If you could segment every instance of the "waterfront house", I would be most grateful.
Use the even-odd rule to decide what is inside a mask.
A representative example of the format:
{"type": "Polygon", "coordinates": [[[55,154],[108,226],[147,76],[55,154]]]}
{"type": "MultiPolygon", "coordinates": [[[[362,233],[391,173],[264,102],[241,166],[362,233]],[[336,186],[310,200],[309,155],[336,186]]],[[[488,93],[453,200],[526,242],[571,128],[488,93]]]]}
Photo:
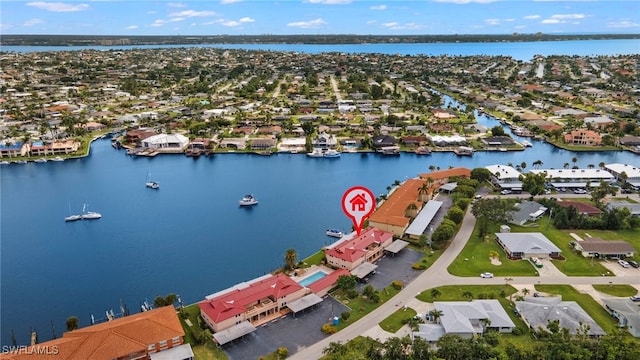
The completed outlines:
{"type": "Polygon", "coordinates": [[[565,328],[573,335],[581,334],[584,330],[588,336],[600,336],[605,335],[604,330],[574,301],[562,301],[561,296],[552,296],[550,297],[526,297],[521,301],[515,301],[516,309],[524,322],[532,329],[548,331],[547,326],[550,322],[558,321],[560,329],[565,328]]]}
{"type": "Polygon", "coordinates": [[[595,169],[533,169],[529,171],[534,174],[545,173],[548,180],[554,188],[586,188],[587,186],[596,187],[600,185],[600,181],[611,182],[615,179],[613,175],[606,171],[593,168],[595,169]]]}
{"type": "Polygon", "coordinates": [[[175,309],[171,306],[159,308],[66,332],[59,338],[28,347],[23,351],[2,354],[2,360],[27,360],[51,358],[63,360],[88,359],[104,360],[115,359],[133,359],[142,360],[169,359],[192,360],[194,355],[189,344],[184,343],[184,332],[175,309]],[[42,354],[37,351],[48,350],[56,353],[42,354]]]}
{"type": "Polygon", "coordinates": [[[179,134],[158,134],[152,136],[145,139],[141,142],[143,148],[149,149],[153,149],[160,152],[182,152],[188,147],[189,143],[189,139],[183,135],[179,134]]]}
{"type": "Polygon", "coordinates": [[[397,145],[397,141],[393,136],[387,135],[377,135],[372,138],[373,145],[375,149],[380,149],[386,147],[394,146],[397,145]]]}
{"type": "Polygon", "coordinates": [[[497,242],[505,252],[510,259],[527,259],[531,257],[537,257],[542,259],[551,258],[559,258],[561,251],[558,247],[541,233],[516,233],[506,232],[504,233],[495,233],[497,242]]]}
{"type": "Polygon", "coordinates": [[[351,271],[366,263],[373,263],[382,257],[385,248],[392,244],[394,234],[372,227],[363,230],[359,237],[353,233],[352,236],[347,236],[335,243],[325,249],[325,255],[327,264],[337,269],[345,269],[351,271]]]}
{"type": "Polygon", "coordinates": [[[70,154],[74,153],[78,150],[80,146],[80,142],[69,139],[71,140],[60,141],[56,141],[46,144],[41,142],[33,143],[30,148],[32,156],[42,156],[55,155],[70,154]]]}
{"type": "Polygon", "coordinates": [[[429,173],[425,173],[419,174],[419,178],[423,180],[431,179],[434,183],[445,184],[449,182],[453,179],[470,178],[471,174],[471,170],[467,168],[461,167],[454,168],[443,170],[434,171],[429,173]]]}
{"type": "Polygon", "coordinates": [[[28,143],[18,142],[13,143],[5,143],[0,145],[0,158],[11,158],[21,156],[26,156],[29,151],[30,147],[28,143]]]}
{"type": "Polygon", "coordinates": [[[136,129],[134,130],[128,130],[126,133],[125,138],[127,143],[132,144],[138,144],[143,140],[155,135],[156,135],[156,132],[152,130],[148,129],[136,129]]]}
{"type": "Polygon", "coordinates": [[[337,139],[334,134],[330,134],[323,132],[316,137],[312,140],[312,147],[322,149],[324,150],[329,149],[335,149],[338,143],[337,139]]]}
{"type": "Polygon", "coordinates": [[[441,312],[437,323],[419,324],[419,331],[411,333],[413,337],[419,337],[429,342],[437,342],[438,339],[446,334],[456,335],[464,338],[471,339],[476,335],[480,335],[490,331],[494,331],[502,333],[511,333],[515,327],[515,325],[497,299],[484,300],[440,302],[437,301],[433,303],[435,310],[441,312]]]}
{"type": "Polygon", "coordinates": [[[570,132],[571,133],[564,134],[565,143],[573,145],[599,146],[602,142],[602,138],[600,134],[594,131],[585,129],[577,129],[570,132]]]}
{"type": "Polygon", "coordinates": [[[251,138],[250,141],[251,141],[251,145],[250,146],[252,150],[266,150],[275,149],[276,147],[277,140],[272,138],[251,138]]]}
{"type": "Polygon", "coordinates": [[[306,296],[309,291],[283,273],[274,275],[268,274],[248,282],[242,283],[208,296],[198,304],[202,318],[207,325],[215,332],[220,332],[246,322],[254,326],[258,325],[277,318],[287,313],[287,304],[306,296]]]}
{"type": "MultiPolygon", "coordinates": [[[[390,232],[397,236],[402,236],[405,232],[410,220],[406,212],[408,207],[412,202],[415,206],[415,211],[419,211],[423,207],[423,202],[418,200],[420,195],[418,190],[425,184],[425,180],[417,179],[408,179],[394,190],[389,196],[375,211],[369,218],[369,224],[379,229],[390,232]]],[[[433,189],[432,187],[428,192],[426,200],[430,199],[433,189]]]]}
{"type": "Polygon", "coordinates": [[[579,252],[580,252],[583,257],[605,258],[618,257],[616,258],[634,257],[636,249],[630,244],[624,241],[608,240],[604,240],[600,238],[592,237],[587,237],[582,241],[575,242],[574,249],[579,252]]]}
{"type": "Polygon", "coordinates": [[[626,177],[626,181],[636,189],[640,189],[640,166],[629,165],[629,164],[614,163],[605,165],[605,169],[613,175],[614,175],[617,181],[622,181],[624,176],[622,174],[624,173],[626,177]]]}
{"type": "Polygon", "coordinates": [[[519,178],[523,175],[521,173],[511,166],[505,165],[492,165],[484,167],[491,172],[491,181],[493,185],[501,189],[505,189],[513,191],[522,191],[522,182],[519,178]]]}

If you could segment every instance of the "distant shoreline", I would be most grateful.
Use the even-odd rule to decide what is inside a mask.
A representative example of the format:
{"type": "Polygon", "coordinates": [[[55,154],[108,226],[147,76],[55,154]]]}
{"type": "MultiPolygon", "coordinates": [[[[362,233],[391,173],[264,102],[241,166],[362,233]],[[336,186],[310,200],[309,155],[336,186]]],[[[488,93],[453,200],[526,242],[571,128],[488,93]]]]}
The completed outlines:
{"type": "Polygon", "coordinates": [[[119,35],[55,35],[5,34],[0,39],[0,45],[5,46],[72,46],[76,47],[87,46],[155,45],[196,45],[219,44],[321,44],[328,45],[347,44],[438,43],[475,43],[508,42],[570,41],[583,40],[640,39],[640,34],[523,34],[516,33],[499,35],[458,35],[401,35],[395,36],[383,35],[240,35],[170,36],[151,35],[145,36],[119,35]]]}

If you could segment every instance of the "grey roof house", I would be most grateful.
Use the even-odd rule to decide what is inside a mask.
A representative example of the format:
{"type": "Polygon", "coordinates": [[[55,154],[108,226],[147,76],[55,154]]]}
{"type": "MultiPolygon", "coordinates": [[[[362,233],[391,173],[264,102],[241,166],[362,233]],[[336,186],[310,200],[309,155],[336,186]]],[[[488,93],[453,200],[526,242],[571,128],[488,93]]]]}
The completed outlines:
{"type": "Polygon", "coordinates": [[[555,296],[551,297],[525,297],[523,301],[515,301],[515,305],[518,312],[527,325],[534,329],[541,329],[548,330],[547,325],[551,322],[558,320],[560,328],[567,328],[570,333],[574,335],[582,331],[586,330],[588,336],[598,336],[605,335],[604,331],[575,301],[562,301],[561,296],[555,296]]]}
{"type": "Polygon", "coordinates": [[[419,331],[412,333],[412,336],[420,337],[431,342],[437,341],[441,337],[446,334],[451,334],[458,335],[465,338],[471,338],[475,334],[482,334],[488,330],[493,330],[505,333],[511,333],[515,326],[504,309],[497,300],[480,300],[453,302],[434,302],[435,309],[442,312],[438,324],[423,324],[419,325],[419,331]]]}
{"type": "Polygon", "coordinates": [[[529,258],[533,256],[540,258],[555,258],[560,257],[561,250],[556,246],[545,236],[541,233],[508,233],[495,233],[498,244],[502,247],[509,258],[514,259],[529,258]]]}
{"type": "Polygon", "coordinates": [[[545,214],[548,209],[541,204],[534,201],[523,201],[523,202],[515,204],[516,211],[511,212],[511,218],[510,223],[518,225],[523,225],[527,222],[536,220],[545,214]]]}
{"type": "Polygon", "coordinates": [[[618,320],[619,326],[623,327],[627,327],[628,331],[635,337],[640,338],[640,307],[638,304],[627,298],[619,299],[621,298],[612,298],[608,299],[602,299],[606,309],[612,316],[618,320]]]}

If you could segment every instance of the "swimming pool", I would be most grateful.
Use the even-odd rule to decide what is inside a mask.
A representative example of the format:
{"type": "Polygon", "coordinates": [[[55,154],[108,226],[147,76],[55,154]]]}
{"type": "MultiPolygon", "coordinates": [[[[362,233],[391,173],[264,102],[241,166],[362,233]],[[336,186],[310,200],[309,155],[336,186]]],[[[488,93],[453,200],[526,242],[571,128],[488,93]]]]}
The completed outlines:
{"type": "Polygon", "coordinates": [[[298,282],[301,286],[306,287],[310,284],[326,276],[327,274],[326,272],[322,271],[317,271],[311,275],[304,278],[298,281],[298,282]]]}

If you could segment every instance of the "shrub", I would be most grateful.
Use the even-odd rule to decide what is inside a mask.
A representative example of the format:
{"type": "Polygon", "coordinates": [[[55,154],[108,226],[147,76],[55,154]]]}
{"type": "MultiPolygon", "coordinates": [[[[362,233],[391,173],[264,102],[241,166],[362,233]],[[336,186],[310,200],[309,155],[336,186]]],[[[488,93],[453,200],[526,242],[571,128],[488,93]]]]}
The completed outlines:
{"type": "Polygon", "coordinates": [[[517,326],[513,329],[512,334],[515,335],[524,335],[526,333],[526,329],[522,328],[524,327],[519,327],[517,326]]]}
{"type": "Polygon", "coordinates": [[[421,263],[414,263],[412,266],[413,269],[418,270],[423,270],[427,268],[425,264],[421,263]]]}
{"type": "Polygon", "coordinates": [[[347,320],[348,320],[350,316],[350,312],[349,311],[345,311],[341,313],[341,318],[346,321],[347,320]]]}
{"type": "Polygon", "coordinates": [[[378,292],[374,292],[376,293],[373,293],[370,299],[373,303],[379,303],[380,301],[380,296],[378,292]]]}
{"type": "Polygon", "coordinates": [[[347,290],[346,295],[349,299],[353,299],[357,297],[359,295],[357,290],[353,289],[349,289],[351,290],[347,290]]]}
{"type": "Polygon", "coordinates": [[[399,280],[396,280],[392,282],[392,286],[397,290],[399,290],[403,288],[403,282],[399,280]]]}
{"type": "Polygon", "coordinates": [[[321,329],[321,330],[323,333],[328,335],[333,334],[337,332],[337,328],[334,326],[330,324],[324,324],[321,329]]]}
{"type": "Polygon", "coordinates": [[[277,350],[278,359],[283,359],[287,358],[288,354],[288,349],[285,347],[279,347],[277,350]]]}

